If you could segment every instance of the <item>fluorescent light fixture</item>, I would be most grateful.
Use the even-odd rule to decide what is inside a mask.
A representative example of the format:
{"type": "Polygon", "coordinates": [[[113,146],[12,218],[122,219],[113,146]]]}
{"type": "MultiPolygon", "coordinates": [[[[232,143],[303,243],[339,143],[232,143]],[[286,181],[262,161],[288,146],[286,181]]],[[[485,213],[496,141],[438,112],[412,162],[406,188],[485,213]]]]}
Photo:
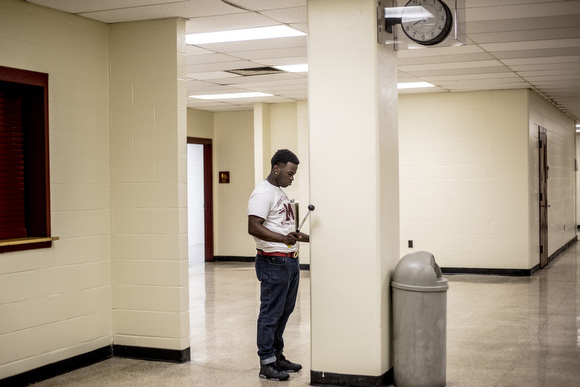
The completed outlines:
{"type": "Polygon", "coordinates": [[[308,64],[296,64],[294,65],[290,65],[272,66],[275,68],[283,71],[296,73],[303,72],[308,72],[308,64]]]}
{"type": "Polygon", "coordinates": [[[434,87],[436,86],[432,84],[427,82],[409,82],[405,83],[398,83],[397,86],[398,89],[403,89],[422,88],[434,87]]]}
{"type": "Polygon", "coordinates": [[[265,97],[269,97],[274,95],[266,93],[258,92],[247,92],[245,93],[236,93],[222,94],[200,95],[191,95],[188,97],[193,98],[207,100],[216,100],[231,99],[246,98],[265,97]]]}
{"type": "Polygon", "coordinates": [[[255,28],[204,33],[192,34],[186,35],[186,43],[192,45],[209,44],[214,43],[235,42],[253,40],[303,36],[307,34],[284,25],[278,25],[280,26],[275,26],[255,28]]]}

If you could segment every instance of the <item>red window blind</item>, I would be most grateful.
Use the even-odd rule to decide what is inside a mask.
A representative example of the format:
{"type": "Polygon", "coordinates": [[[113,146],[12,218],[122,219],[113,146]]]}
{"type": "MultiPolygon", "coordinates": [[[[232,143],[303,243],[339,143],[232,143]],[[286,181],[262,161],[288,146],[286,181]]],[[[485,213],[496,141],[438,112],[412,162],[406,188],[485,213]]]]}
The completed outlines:
{"type": "Polygon", "coordinates": [[[27,237],[25,198],[25,158],[23,115],[23,97],[11,91],[8,87],[0,90],[0,239],[7,239],[27,237]]]}

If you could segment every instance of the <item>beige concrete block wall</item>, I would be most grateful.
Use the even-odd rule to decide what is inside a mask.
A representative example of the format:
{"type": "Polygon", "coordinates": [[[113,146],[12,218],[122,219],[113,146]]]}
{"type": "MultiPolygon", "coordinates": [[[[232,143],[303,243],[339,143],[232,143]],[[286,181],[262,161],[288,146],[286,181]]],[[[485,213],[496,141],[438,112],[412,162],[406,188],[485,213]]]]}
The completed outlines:
{"type": "MultiPolygon", "coordinates": [[[[308,126],[308,109],[307,101],[282,104],[256,104],[252,112],[211,113],[188,108],[188,136],[213,139],[214,201],[215,256],[254,256],[255,248],[253,238],[247,234],[247,201],[256,184],[266,177],[270,169],[270,160],[276,149],[287,148],[293,150],[301,161],[297,177],[292,186],[286,189],[289,196],[300,202],[301,219],[305,214],[309,203],[308,126]],[[231,183],[227,184],[218,184],[218,173],[223,170],[230,171],[231,183]],[[253,177],[252,181],[246,180],[251,173],[253,177]]],[[[309,263],[309,245],[304,243],[301,247],[301,263],[309,263]]],[[[305,231],[310,230],[308,221],[305,225],[305,231]]]]}
{"type": "MultiPolygon", "coordinates": [[[[271,167],[270,159],[278,149],[289,149],[298,155],[298,136],[297,113],[297,103],[286,103],[284,104],[270,104],[270,140],[269,147],[266,146],[265,161],[267,161],[267,169],[265,171],[265,177],[269,174],[271,167]],[[266,160],[266,154],[268,155],[266,160]]],[[[301,162],[299,166],[296,177],[292,185],[284,189],[289,198],[299,201],[299,193],[300,183],[299,174],[302,173],[303,166],[301,162]]]]}
{"type": "Polygon", "coordinates": [[[213,139],[213,119],[215,113],[211,112],[187,108],[187,136],[200,138],[213,139]]]}
{"type": "Polygon", "coordinates": [[[574,159],[576,155],[575,144],[575,123],[573,119],[563,113],[536,93],[528,91],[529,115],[529,148],[531,173],[533,174],[529,190],[532,200],[531,212],[533,220],[530,226],[530,232],[533,250],[530,256],[530,265],[536,265],[539,261],[539,230],[538,225],[539,207],[538,191],[539,187],[538,168],[538,125],[547,129],[548,153],[548,202],[550,206],[548,210],[548,255],[552,254],[576,236],[576,175],[574,159]]]}
{"type": "Polygon", "coordinates": [[[247,232],[247,203],[250,195],[254,188],[254,156],[253,111],[242,111],[238,112],[214,112],[214,139],[213,143],[214,157],[214,182],[218,181],[218,171],[230,171],[230,184],[220,184],[214,183],[214,254],[218,256],[255,256],[255,244],[253,239],[247,232]]]}
{"type": "Polygon", "coordinates": [[[271,104],[263,103],[255,103],[254,106],[254,175],[254,186],[258,185],[263,180],[267,177],[270,171],[271,167],[270,161],[272,156],[270,148],[271,138],[271,127],[270,108],[271,104]]]}
{"type": "MultiPolygon", "coordinates": [[[[296,176],[291,186],[284,189],[289,198],[299,203],[299,214],[298,225],[302,220],[308,211],[309,199],[309,183],[308,110],[307,100],[294,103],[270,104],[269,115],[270,140],[266,147],[264,167],[267,163],[266,177],[271,168],[270,159],[278,149],[288,149],[294,152],[298,157],[300,162],[296,176]]],[[[300,251],[300,264],[310,264],[310,243],[301,243],[299,247],[300,251]]],[[[309,233],[311,224],[307,221],[302,231],[309,233]]],[[[316,213],[311,213],[313,219],[316,213]]]]}
{"type": "Polygon", "coordinates": [[[529,269],[528,232],[529,228],[527,144],[527,90],[491,91],[441,94],[399,95],[401,233],[401,256],[414,251],[425,250],[434,254],[439,265],[448,267],[529,269]],[[408,240],[413,240],[414,248],[408,249],[408,240]]]}
{"type": "Polygon", "coordinates": [[[22,1],[2,0],[0,4],[0,65],[49,74],[49,127],[52,235],[60,237],[51,248],[1,254],[0,259],[0,379],[107,346],[112,343],[111,328],[109,177],[108,73],[108,28],[106,24],[36,6],[22,1]]]}
{"type": "Polygon", "coordinates": [[[538,192],[538,124],[548,128],[548,146],[550,173],[548,183],[550,207],[549,218],[549,254],[552,254],[575,236],[574,121],[538,95],[527,90],[507,90],[444,94],[402,95],[399,99],[401,159],[401,255],[418,250],[431,251],[441,266],[454,267],[530,269],[539,263],[538,192]],[[414,249],[407,248],[408,240],[414,240],[414,249]]]}
{"type": "MultiPolygon", "coordinates": [[[[538,263],[537,144],[537,122],[549,127],[550,162],[553,174],[549,182],[551,208],[550,217],[550,255],[574,236],[573,183],[573,158],[571,137],[573,121],[542,98],[525,90],[444,94],[400,95],[399,109],[401,156],[401,256],[413,251],[426,250],[433,252],[441,265],[453,267],[500,268],[532,268],[538,263]],[[406,242],[414,240],[414,249],[409,249],[406,242]]],[[[271,152],[281,147],[295,146],[301,161],[297,182],[287,192],[301,202],[301,217],[305,214],[309,195],[308,141],[303,141],[308,135],[308,101],[292,104],[266,105],[268,114],[258,116],[266,119],[271,152]]],[[[231,255],[244,256],[252,253],[244,242],[227,247],[231,255]]],[[[245,224],[238,229],[227,228],[227,235],[243,241],[246,235],[245,224]]],[[[310,263],[309,244],[301,247],[302,263],[310,263]]],[[[317,221],[316,211],[307,224],[306,233],[317,221]]],[[[232,121],[221,129],[224,133],[237,127],[232,121]]],[[[216,206],[229,205],[216,196],[216,206]]],[[[216,227],[216,233],[221,234],[222,230],[216,227]]],[[[245,153],[241,148],[236,152],[245,153]]]]}
{"type": "Polygon", "coordinates": [[[163,19],[154,21],[112,24],[110,28],[111,101],[110,105],[111,147],[111,208],[112,220],[111,241],[114,344],[121,345],[161,348],[181,350],[189,347],[189,327],[187,237],[186,153],[187,119],[184,82],[185,78],[185,21],[181,19],[163,19]]]}

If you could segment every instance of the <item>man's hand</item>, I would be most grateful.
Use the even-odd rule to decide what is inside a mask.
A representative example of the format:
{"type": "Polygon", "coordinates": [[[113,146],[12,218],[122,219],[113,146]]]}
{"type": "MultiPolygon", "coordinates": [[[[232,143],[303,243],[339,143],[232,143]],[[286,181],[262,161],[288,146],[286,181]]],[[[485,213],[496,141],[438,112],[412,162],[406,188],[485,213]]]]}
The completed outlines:
{"type": "Polygon", "coordinates": [[[309,235],[306,234],[301,232],[293,232],[289,234],[291,234],[296,238],[297,242],[309,242],[309,235]]]}
{"type": "Polygon", "coordinates": [[[292,232],[286,235],[285,235],[270,231],[270,230],[263,226],[265,220],[261,218],[256,216],[250,215],[248,218],[248,233],[253,236],[259,239],[270,242],[274,242],[283,243],[289,246],[294,245],[298,240],[299,236],[296,232],[292,232]]]}
{"type": "Polygon", "coordinates": [[[291,232],[285,236],[285,240],[284,242],[287,246],[291,246],[295,244],[299,239],[299,237],[298,233],[294,232],[291,232]]]}

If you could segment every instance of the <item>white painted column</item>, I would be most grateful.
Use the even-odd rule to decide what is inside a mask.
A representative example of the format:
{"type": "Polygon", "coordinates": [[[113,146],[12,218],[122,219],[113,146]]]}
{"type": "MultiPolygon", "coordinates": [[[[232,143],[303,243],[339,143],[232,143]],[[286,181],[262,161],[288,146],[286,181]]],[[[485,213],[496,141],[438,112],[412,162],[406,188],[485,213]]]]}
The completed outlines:
{"type": "MultiPolygon", "coordinates": [[[[308,210],[308,205],[310,204],[309,175],[310,168],[309,167],[309,126],[308,101],[299,101],[297,104],[297,155],[300,161],[299,169],[297,174],[299,190],[298,197],[300,209],[298,222],[301,223],[308,210]]],[[[310,264],[310,243],[300,243],[300,265],[310,264]]],[[[310,234],[310,221],[306,220],[301,230],[307,234],[310,234]]]]}
{"type": "Polygon", "coordinates": [[[374,379],[383,377],[392,367],[390,335],[390,275],[399,258],[397,97],[396,86],[397,81],[396,54],[392,48],[378,44],[376,36],[376,0],[308,0],[309,34],[310,187],[311,201],[316,207],[311,224],[311,310],[312,382],[332,384],[334,378],[374,379]]]}
{"type": "Polygon", "coordinates": [[[110,67],[110,124],[111,238],[112,306],[113,338],[114,345],[135,348],[155,348],[170,351],[152,351],[161,357],[171,356],[171,360],[182,360],[190,355],[187,241],[187,167],[186,150],[187,124],[185,82],[185,19],[163,19],[143,22],[118,23],[111,25],[109,37],[110,67]]]}
{"type": "Polygon", "coordinates": [[[272,155],[270,155],[270,105],[265,103],[254,103],[254,169],[255,173],[254,180],[256,185],[263,181],[270,172],[270,162],[272,155]]]}

